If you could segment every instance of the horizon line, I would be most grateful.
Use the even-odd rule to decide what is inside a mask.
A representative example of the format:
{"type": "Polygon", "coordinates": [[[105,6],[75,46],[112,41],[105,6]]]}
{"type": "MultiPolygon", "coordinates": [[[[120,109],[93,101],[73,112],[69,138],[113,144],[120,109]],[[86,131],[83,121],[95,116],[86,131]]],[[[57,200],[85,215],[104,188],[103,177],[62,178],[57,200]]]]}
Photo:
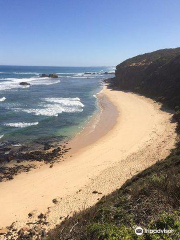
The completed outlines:
{"type": "Polygon", "coordinates": [[[71,65],[67,66],[68,65],[55,66],[51,65],[53,66],[49,65],[22,65],[8,64],[0,64],[0,66],[8,66],[23,67],[114,67],[117,65],[112,65],[106,66],[108,65],[104,66],[106,65],[102,66],[69,66],[71,65]]]}

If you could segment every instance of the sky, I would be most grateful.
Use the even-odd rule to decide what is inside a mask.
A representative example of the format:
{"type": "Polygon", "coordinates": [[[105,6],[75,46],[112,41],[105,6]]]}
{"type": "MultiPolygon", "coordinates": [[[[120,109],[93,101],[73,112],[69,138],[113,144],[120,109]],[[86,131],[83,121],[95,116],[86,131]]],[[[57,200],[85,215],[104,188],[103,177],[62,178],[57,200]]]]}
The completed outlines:
{"type": "Polygon", "coordinates": [[[42,66],[114,66],[126,59],[136,55],[164,48],[172,48],[180,46],[180,0],[0,0],[0,65],[19,65],[42,66]]]}

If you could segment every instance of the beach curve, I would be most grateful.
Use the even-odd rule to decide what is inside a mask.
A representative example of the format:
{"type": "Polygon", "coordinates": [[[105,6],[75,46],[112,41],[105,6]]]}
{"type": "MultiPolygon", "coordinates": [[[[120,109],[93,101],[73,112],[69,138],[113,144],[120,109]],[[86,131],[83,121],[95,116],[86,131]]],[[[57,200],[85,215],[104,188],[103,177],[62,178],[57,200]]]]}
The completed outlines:
{"type": "MultiPolygon", "coordinates": [[[[88,207],[96,203],[101,196],[108,194],[120,187],[129,178],[167,156],[175,145],[176,139],[176,135],[175,130],[176,124],[170,121],[172,116],[170,113],[160,110],[160,105],[152,100],[135,94],[112,90],[105,88],[101,94],[106,96],[114,105],[119,113],[114,126],[109,132],[93,143],[85,147],[72,157],[62,163],[56,165],[51,169],[46,166],[40,169],[33,170],[27,174],[23,173],[12,181],[0,183],[0,210],[1,214],[0,223],[0,228],[11,224],[16,221],[19,228],[23,226],[29,221],[27,217],[28,213],[36,210],[38,214],[41,212],[46,213],[49,206],[47,217],[49,224],[46,228],[52,228],[67,216],[73,214],[74,211],[78,211],[88,207]],[[54,205],[51,200],[55,198],[58,200],[58,204],[54,205]]],[[[105,126],[102,123],[93,130],[97,132],[105,126]]]]}

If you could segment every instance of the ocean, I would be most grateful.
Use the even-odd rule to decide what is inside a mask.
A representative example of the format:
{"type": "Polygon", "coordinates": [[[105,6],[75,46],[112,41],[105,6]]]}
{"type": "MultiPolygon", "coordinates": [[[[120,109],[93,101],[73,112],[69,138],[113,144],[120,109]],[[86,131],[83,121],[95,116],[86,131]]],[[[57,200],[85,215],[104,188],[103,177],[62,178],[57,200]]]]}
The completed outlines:
{"type": "Polygon", "coordinates": [[[96,95],[102,88],[103,84],[102,80],[113,76],[112,72],[114,71],[114,67],[46,67],[14,66],[0,66],[0,142],[11,142],[14,144],[27,144],[51,141],[53,142],[71,138],[83,128],[92,115],[98,111],[98,107],[96,95]],[[43,74],[57,73],[59,78],[40,77],[43,74]],[[21,82],[26,82],[31,85],[20,85],[21,82]]]}

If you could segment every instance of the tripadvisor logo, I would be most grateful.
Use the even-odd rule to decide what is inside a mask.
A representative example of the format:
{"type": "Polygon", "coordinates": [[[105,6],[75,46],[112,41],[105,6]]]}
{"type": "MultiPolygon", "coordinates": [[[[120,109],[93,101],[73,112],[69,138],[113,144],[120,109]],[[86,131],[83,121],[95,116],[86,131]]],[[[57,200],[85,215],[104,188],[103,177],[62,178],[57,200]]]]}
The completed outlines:
{"type": "Polygon", "coordinates": [[[135,232],[137,235],[142,235],[143,233],[143,229],[140,227],[136,227],[135,232]]]}
{"type": "Polygon", "coordinates": [[[161,233],[165,234],[164,233],[168,234],[173,233],[174,230],[172,229],[155,229],[151,230],[153,229],[148,229],[144,228],[144,230],[140,227],[136,227],[135,229],[135,233],[138,235],[142,235],[143,233],[147,234],[147,233],[151,234],[158,233],[163,234],[161,233]]]}

